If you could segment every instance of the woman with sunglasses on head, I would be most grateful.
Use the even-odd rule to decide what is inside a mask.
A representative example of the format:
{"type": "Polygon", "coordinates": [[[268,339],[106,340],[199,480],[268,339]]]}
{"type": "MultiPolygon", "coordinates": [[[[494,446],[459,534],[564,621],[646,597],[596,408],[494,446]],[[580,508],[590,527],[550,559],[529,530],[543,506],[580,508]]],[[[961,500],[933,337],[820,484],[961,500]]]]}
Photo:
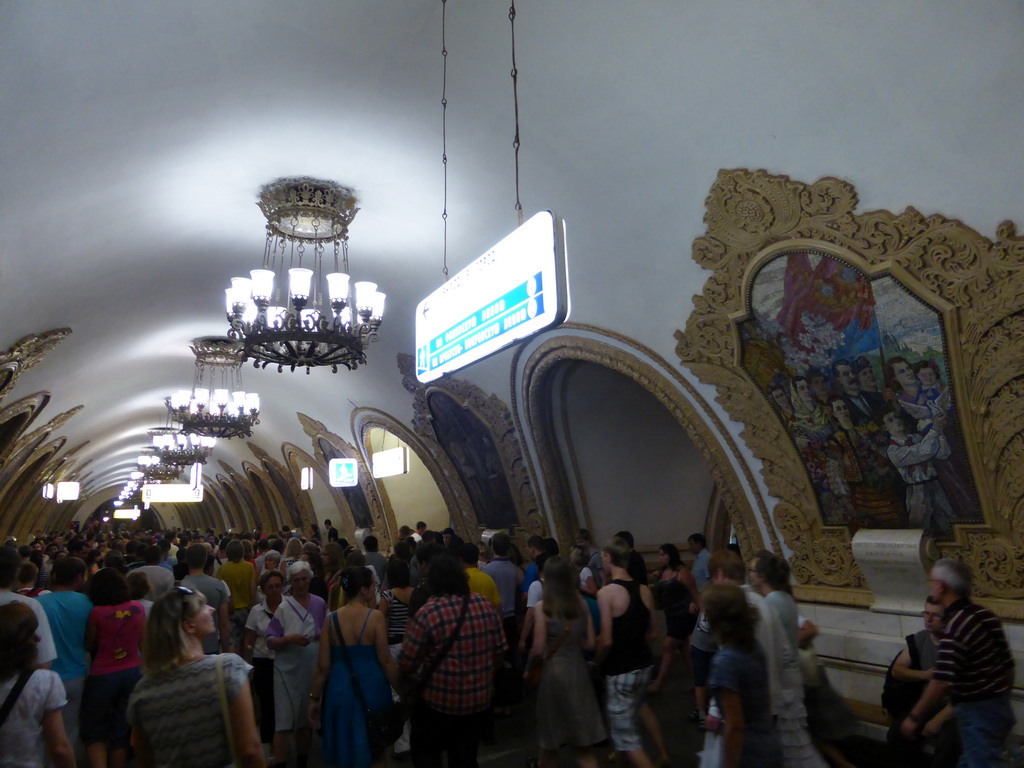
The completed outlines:
{"type": "Polygon", "coordinates": [[[142,655],[145,673],[133,692],[128,709],[128,719],[133,726],[132,741],[140,768],[160,766],[188,766],[192,768],[218,768],[230,764],[248,768],[264,768],[265,762],[256,727],[248,675],[251,667],[235,654],[204,655],[201,641],[215,631],[214,612],[202,594],[185,587],[176,587],[155,601],[149,617],[142,655]],[[225,702],[229,716],[224,716],[225,702]]]}

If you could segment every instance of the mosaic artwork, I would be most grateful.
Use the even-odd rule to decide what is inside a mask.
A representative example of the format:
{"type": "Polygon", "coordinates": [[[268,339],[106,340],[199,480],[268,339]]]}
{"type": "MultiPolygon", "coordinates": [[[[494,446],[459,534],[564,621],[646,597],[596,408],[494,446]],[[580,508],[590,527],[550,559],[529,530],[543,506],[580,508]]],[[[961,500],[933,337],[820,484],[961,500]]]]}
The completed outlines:
{"type": "Polygon", "coordinates": [[[763,266],[751,285],[749,318],[740,325],[743,367],[764,394],[793,439],[813,485],[824,524],[864,528],[924,528],[939,538],[950,537],[952,523],[982,521],[982,515],[969,467],[947,365],[941,316],[888,276],[871,279],[837,258],[803,249],[786,253],[763,266]]]}

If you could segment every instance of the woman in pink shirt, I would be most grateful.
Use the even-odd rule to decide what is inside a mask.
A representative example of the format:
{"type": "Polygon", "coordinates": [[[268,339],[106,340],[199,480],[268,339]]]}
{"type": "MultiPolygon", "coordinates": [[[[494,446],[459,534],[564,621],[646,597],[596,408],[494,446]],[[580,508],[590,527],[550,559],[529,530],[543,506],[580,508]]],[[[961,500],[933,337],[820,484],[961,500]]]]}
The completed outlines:
{"type": "Polygon", "coordinates": [[[81,736],[86,748],[90,768],[122,768],[126,760],[130,731],[126,718],[128,699],[140,677],[140,651],[145,625],[145,610],[141,603],[131,600],[126,577],[119,571],[110,567],[99,570],[90,581],[89,596],[94,605],[89,615],[86,633],[86,646],[92,654],[93,659],[83,692],[80,726],[81,736]]]}

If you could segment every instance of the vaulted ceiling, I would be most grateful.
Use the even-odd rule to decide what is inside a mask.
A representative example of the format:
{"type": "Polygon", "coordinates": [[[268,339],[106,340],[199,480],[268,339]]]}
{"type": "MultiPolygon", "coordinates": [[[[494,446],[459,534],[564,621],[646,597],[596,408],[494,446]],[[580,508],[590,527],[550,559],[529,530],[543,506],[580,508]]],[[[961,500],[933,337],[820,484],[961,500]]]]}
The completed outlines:
{"type": "MultiPolygon", "coordinates": [[[[88,467],[91,492],[121,485],[151,427],[164,423],[163,396],[192,382],[191,337],[226,332],[222,294],[230,277],[260,265],[264,222],[254,202],[259,185],[283,175],[315,175],[356,187],[363,205],[350,230],[353,275],[376,281],[389,296],[381,341],[369,350],[369,365],[356,372],[279,373],[245,368],[245,386],[261,393],[264,414],[253,440],[277,457],[284,441],[309,446],[295,413],[300,410],[350,438],[353,407],[374,407],[408,421],[411,405],[394,360],[413,348],[412,309],[442,281],[441,2],[192,0],[156,3],[104,0],[86,4],[7,0],[0,10],[0,349],[28,334],[69,326],[74,333],[22,378],[6,403],[38,391],[51,392],[48,416],[85,406],[61,428],[79,466],[88,467]]],[[[835,174],[856,184],[863,209],[914,207],[963,219],[987,235],[1021,208],[1020,120],[1024,98],[1023,3],[900,2],[702,1],[520,0],[516,24],[521,130],[521,193],[526,214],[552,207],[567,220],[573,319],[632,337],[673,361],[673,330],[682,327],[706,276],[690,257],[690,242],[702,232],[703,200],[720,167],[761,167],[805,181],[835,174]]],[[[448,1],[448,264],[458,270],[514,228],[513,113],[508,3],[492,0],[448,1]]],[[[484,390],[508,397],[509,351],[463,372],[484,390]]],[[[241,441],[221,442],[213,458],[236,465],[253,455],[241,441]]]]}

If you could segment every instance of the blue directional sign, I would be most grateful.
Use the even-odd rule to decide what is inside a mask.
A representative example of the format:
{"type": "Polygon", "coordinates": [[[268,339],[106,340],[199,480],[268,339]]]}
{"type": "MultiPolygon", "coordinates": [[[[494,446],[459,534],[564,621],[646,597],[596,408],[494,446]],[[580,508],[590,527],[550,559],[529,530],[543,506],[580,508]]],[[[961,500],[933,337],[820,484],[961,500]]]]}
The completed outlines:
{"type": "Polygon", "coordinates": [[[340,458],[334,458],[329,461],[329,482],[332,487],[349,487],[357,485],[358,481],[358,464],[356,459],[340,458]]]}
{"type": "Polygon", "coordinates": [[[569,305],[565,245],[564,223],[548,210],[536,215],[422,301],[416,310],[416,343],[417,377],[421,382],[431,381],[446,373],[456,370],[547,328],[560,324],[568,315],[569,305]]]}

